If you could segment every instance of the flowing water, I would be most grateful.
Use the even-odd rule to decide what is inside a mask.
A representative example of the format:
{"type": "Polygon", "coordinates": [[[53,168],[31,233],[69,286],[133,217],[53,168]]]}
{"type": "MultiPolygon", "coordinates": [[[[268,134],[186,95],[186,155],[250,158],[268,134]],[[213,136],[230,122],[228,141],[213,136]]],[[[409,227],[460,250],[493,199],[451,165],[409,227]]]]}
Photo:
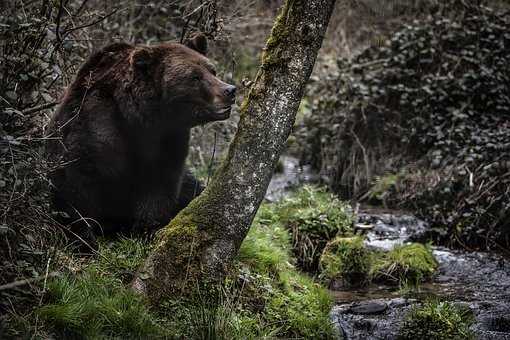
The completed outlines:
{"type": "MultiPolygon", "coordinates": [[[[496,254],[449,249],[442,247],[433,247],[433,253],[439,264],[439,269],[432,282],[422,284],[419,288],[410,290],[381,285],[372,285],[363,289],[346,289],[331,291],[336,303],[331,312],[332,321],[345,339],[395,339],[403,319],[412,306],[432,298],[447,300],[471,309],[476,320],[472,328],[478,339],[510,339],[510,261],[496,254]]],[[[366,246],[382,250],[390,250],[396,245],[424,240],[428,227],[427,223],[411,215],[398,211],[383,211],[376,209],[362,208],[358,214],[357,226],[366,233],[366,246]]],[[[309,168],[301,168],[295,158],[283,156],[281,160],[283,164],[283,172],[274,175],[265,198],[272,201],[280,199],[296,186],[318,179],[309,168]]]]}

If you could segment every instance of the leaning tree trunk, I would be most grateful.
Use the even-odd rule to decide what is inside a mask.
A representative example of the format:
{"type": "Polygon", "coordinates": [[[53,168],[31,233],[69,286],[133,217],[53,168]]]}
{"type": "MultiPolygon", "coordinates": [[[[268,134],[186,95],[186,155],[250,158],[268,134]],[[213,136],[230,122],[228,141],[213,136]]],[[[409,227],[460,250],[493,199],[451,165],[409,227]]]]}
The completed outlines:
{"type": "Polygon", "coordinates": [[[238,129],[227,156],[205,191],[158,233],[154,249],[134,282],[134,288],[148,296],[150,300],[157,301],[160,297],[189,293],[198,283],[217,282],[223,279],[249,229],[258,208],[263,199],[280,153],[291,130],[307,82],[311,73],[325,34],[335,0],[286,0],[276,21],[263,53],[261,66],[247,97],[241,107],[241,116],[238,129]]]}

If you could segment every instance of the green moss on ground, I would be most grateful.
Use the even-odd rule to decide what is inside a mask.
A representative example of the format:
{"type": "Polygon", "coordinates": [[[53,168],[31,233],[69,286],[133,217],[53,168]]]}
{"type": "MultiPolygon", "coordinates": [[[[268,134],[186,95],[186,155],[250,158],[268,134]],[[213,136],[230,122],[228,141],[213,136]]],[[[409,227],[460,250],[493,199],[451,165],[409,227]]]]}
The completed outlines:
{"type": "MultiPolygon", "coordinates": [[[[150,243],[130,238],[121,238],[117,240],[101,241],[99,253],[96,258],[86,259],[69,258],[66,274],[48,281],[47,293],[41,305],[31,314],[19,319],[18,335],[32,335],[36,327],[39,333],[49,336],[83,338],[174,338],[223,339],[252,339],[268,337],[323,339],[333,338],[336,334],[329,318],[332,300],[327,291],[307,276],[297,271],[292,253],[292,240],[289,230],[282,222],[279,204],[263,204],[259,210],[253,226],[242,245],[237,259],[225,283],[219,287],[197,287],[192,295],[174,300],[163,300],[149,308],[148,302],[129,289],[129,283],[146,258],[151,249],[150,243]],[[39,320],[37,326],[31,320],[39,320]]],[[[286,207],[286,213],[291,216],[290,208],[286,207]]]]}
{"type": "Polygon", "coordinates": [[[134,277],[135,273],[140,269],[151,249],[151,245],[149,241],[140,239],[132,238],[122,237],[117,240],[112,242],[104,242],[100,243],[100,254],[102,255],[97,258],[99,268],[101,269],[126,283],[130,282],[134,277]]]}
{"type": "Polygon", "coordinates": [[[410,339],[415,340],[466,340],[475,338],[473,333],[470,329],[471,324],[475,321],[473,315],[469,308],[460,307],[448,302],[444,302],[430,301],[421,306],[413,308],[407,316],[399,332],[398,340],[405,340],[410,339]]]}
{"type": "Polygon", "coordinates": [[[342,282],[350,286],[362,286],[368,282],[372,263],[372,255],[364,246],[362,237],[357,236],[348,238],[340,237],[336,238],[327,244],[321,257],[320,261],[321,277],[325,280],[330,282],[334,280],[342,280],[342,282]]]}
{"type": "Polygon", "coordinates": [[[362,237],[357,236],[350,238],[336,238],[328,243],[321,257],[320,266],[321,270],[320,277],[325,281],[330,283],[339,281],[348,285],[363,285],[374,281],[383,283],[396,284],[400,286],[417,285],[432,278],[437,269],[438,264],[433,255],[430,247],[416,243],[397,246],[389,252],[384,252],[365,249],[362,237]]]}
{"type": "Polygon", "coordinates": [[[329,312],[332,306],[332,300],[326,290],[307,276],[297,271],[293,264],[295,260],[291,254],[291,245],[289,231],[279,222],[279,217],[275,212],[275,204],[261,206],[254,225],[242,245],[240,251],[237,265],[239,284],[244,284],[245,296],[251,300],[247,305],[253,313],[259,308],[258,319],[264,331],[257,336],[272,336],[290,338],[331,338],[335,336],[335,332],[329,317],[329,312]]]}

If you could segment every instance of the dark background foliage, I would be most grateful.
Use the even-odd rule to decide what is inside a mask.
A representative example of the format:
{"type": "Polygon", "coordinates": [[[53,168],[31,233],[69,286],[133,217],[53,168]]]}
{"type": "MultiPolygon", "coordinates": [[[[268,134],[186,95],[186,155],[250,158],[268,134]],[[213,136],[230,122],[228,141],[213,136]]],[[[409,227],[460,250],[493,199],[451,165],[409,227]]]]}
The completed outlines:
{"type": "Polygon", "coordinates": [[[507,66],[510,61],[510,16],[483,6],[455,2],[437,10],[434,14],[401,27],[384,45],[368,47],[349,61],[340,58],[337,74],[311,87],[311,95],[315,101],[299,132],[302,143],[302,161],[313,165],[335,191],[347,198],[373,197],[372,185],[386,181],[385,204],[416,210],[440,232],[439,238],[463,245],[488,247],[497,242],[502,245],[509,245],[510,203],[510,73],[507,66]]]}

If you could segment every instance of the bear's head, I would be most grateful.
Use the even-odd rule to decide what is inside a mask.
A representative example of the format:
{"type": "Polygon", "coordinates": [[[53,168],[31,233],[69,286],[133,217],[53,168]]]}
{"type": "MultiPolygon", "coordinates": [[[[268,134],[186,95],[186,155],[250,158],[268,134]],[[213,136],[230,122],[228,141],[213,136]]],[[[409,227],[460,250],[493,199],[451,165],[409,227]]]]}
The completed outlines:
{"type": "MultiPolygon", "coordinates": [[[[190,127],[228,118],[235,100],[236,87],[226,83],[217,77],[214,65],[205,55],[207,50],[207,41],[204,35],[196,34],[182,44],[170,43],[153,46],[136,47],[131,52],[129,58],[133,84],[137,90],[137,96],[144,99],[145,105],[149,105],[150,111],[157,111],[159,116],[173,125],[190,127]]],[[[150,119],[156,122],[160,119],[150,119]]]]}

